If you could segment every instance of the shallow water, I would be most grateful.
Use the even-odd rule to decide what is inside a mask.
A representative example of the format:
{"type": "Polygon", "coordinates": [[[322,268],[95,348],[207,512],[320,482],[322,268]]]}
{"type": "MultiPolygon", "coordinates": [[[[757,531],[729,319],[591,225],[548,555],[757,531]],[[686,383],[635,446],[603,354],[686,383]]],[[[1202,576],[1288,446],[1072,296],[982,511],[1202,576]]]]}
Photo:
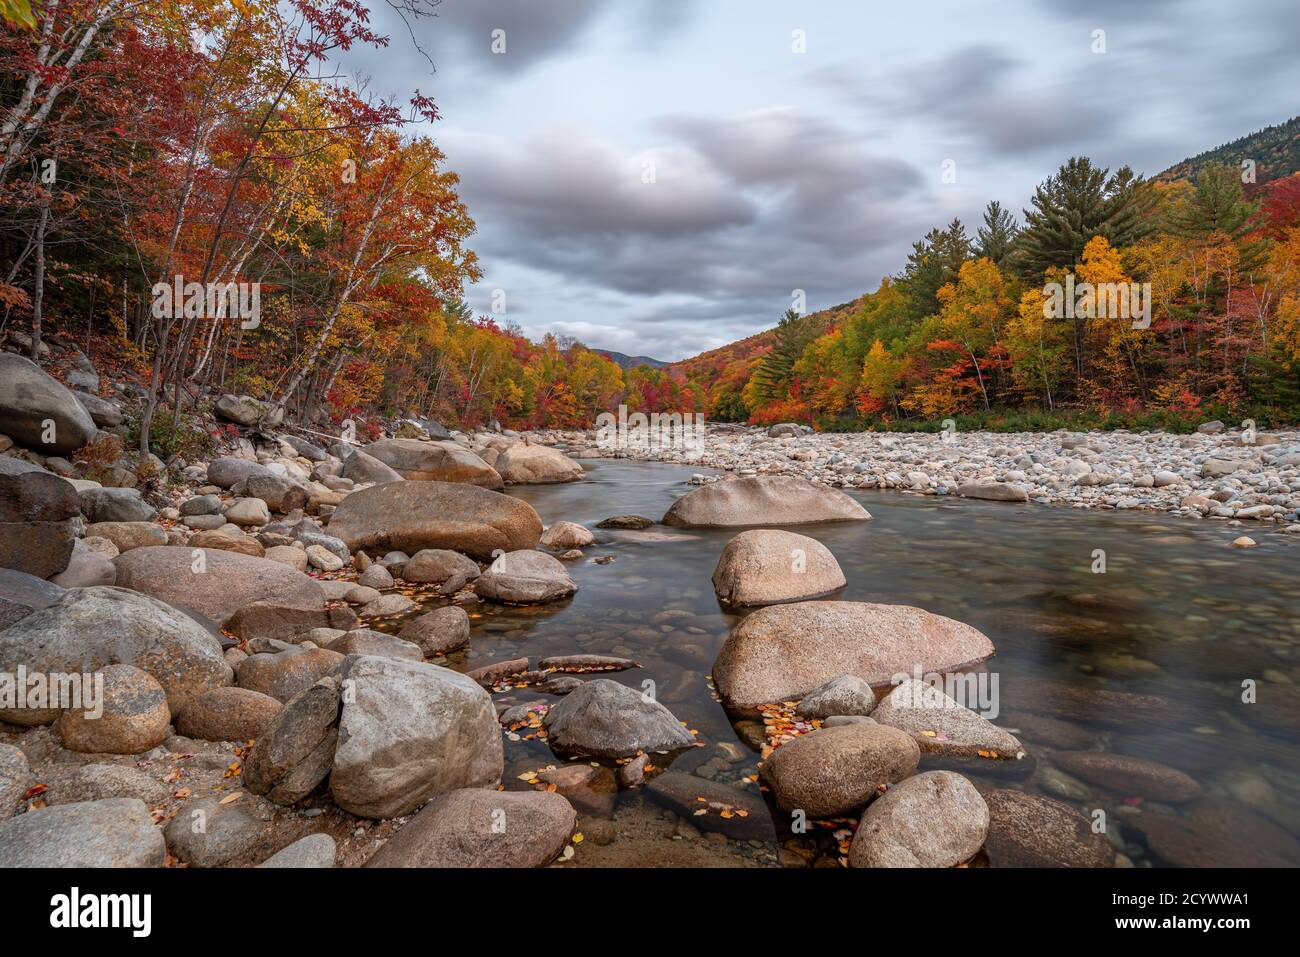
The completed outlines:
{"type": "MultiPolygon", "coordinates": [[[[796,526],[793,530],[820,540],[837,556],[848,582],[833,598],[911,604],[969,623],[990,636],[998,652],[985,668],[998,679],[998,724],[1016,732],[1038,764],[1027,778],[989,777],[988,784],[1053,794],[1089,815],[1104,809],[1110,841],[1139,867],[1225,863],[1300,863],[1295,837],[1300,831],[1300,750],[1295,718],[1271,693],[1300,681],[1300,615],[1295,612],[1300,543],[1274,531],[1254,531],[1259,549],[1229,549],[1240,528],[1161,516],[853,491],[874,517],[871,522],[796,526]],[[1063,737],[1071,748],[1108,750],[1154,760],[1189,773],[1205,790],[1205,798],[1177,808],[1079,782],[1051,768],[1052,745],[1063,737]],[[1085,698],[1062,705],[1048,683],[1166,697],[1169,707],[1130,713],[1085,698]],[[1188,833],[1150,848],[1139,820],[1149,814],[1175,815],[1190,823],[1188,833]],[[1240,701],[1243,679],[1255,680],[1260,704],[1240,701]],[[1094,573],[1098,548],[1105,553],[1105,573],[1094,573]]],[[[672,759],[672,770],[690,772],[754,792],[756,727],[726,713],[711,692],[706,675],[736,616],[720,608],[709,581],[718,555],[735,530],[650,529],[671,539],[643,542],[644,534],[596,530],[595,523],[613,514],[634,513],[658,520],[698,468],[597,459],[582,483],[512,489],[536,508],[545,523],[568,519],[594,528],[598,543],[569,568],[580,589],[573,599],[535,609],[474,605],[471,649],[448,662],[461,670],[508,658],[583,652],[632,656],[642,669],[605,675],[636,687],[653,680],[657,697],[705,744],[672,759]]],[[[670,852],[660,860],[646,842],[673,842],[672,821],[639,789],[619,794],[618,840],[606,848],[583,848],[574,863],[679,862],[670,852]],[[661,823],[646,836],[647,817],[661,823]]],[[[785,863],[839,863],[829,832],[791,839],[787,819],[775,812],[785,863]]],[[[507,741],[507,786],[522,787],[518,773],[560,762],[542,741],[507,741]]],[[[761,835],[756,841],[696,842],[692,854],[714,850],[719,864],[740,845],[749,864],[777,864],[778,839],[761,835]]],[[[519,703],[547,697],[518,688],[494,699],[519,703]]]]}

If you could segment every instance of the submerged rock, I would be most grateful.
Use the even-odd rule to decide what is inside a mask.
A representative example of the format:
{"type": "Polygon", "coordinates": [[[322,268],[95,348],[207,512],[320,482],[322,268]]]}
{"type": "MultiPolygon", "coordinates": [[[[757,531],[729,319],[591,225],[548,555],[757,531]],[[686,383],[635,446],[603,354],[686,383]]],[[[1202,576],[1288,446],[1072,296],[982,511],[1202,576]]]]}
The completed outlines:
{"type": "Polygon", "coordinates": [[[494,601],[515,604],[536,604],[557,600],[574,594],[578,587],[569,576],[566,567],[554,557],[536,550],[518,550],[498,556],[487,570],[475,581],[475,591],[481,597],[494,601]]]}
{"type": "Polygon", "coordinates": [[[989,811],[989,826],[985,847],[991,865],[995,867],[1067,867],[1108,868],[1114,865],[1114,848],[1104,834],[1093,833],[1089,820],[1069,805],[1042,796],[1009,789],[996,789],[983,794],[989,811]]]}

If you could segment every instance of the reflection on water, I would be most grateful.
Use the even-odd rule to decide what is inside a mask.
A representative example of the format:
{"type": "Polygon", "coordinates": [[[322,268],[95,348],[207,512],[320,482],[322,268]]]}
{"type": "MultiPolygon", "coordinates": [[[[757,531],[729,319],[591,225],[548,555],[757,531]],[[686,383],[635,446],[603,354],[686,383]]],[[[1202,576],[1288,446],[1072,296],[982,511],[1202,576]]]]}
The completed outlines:
{"type": "MultiPolygon", "coordinates": [[[[826,544],[842,565],[848,586],[833,598],[912,604],[971,624],[992,637],[998,654],[986,667],[999,675],[1000,725],[1016,731],[1038,761],[1030,776],[990,783],[1053,795],[1086,812],[1105,809],[1111,842],[1138,866],[1274,863],[1300,864],[1300,767],[1294,685],[1300,680],[1300,614],[1295,613],[1300,543],[1267,531],[1255,535],[1263,547],[1242,551],[1226,547],[1237,533],[1225,525],[1130,513],[1024,506],[874,492],[853,492],[873,515],[873,522],[795,527],[826,544]],[[1059,749],[1100,749],[1153,760],[1187,772],[1204,787],[1204,798],[1181,809],[1096,787],[1056,769],[1051,754],[1059,749]],[[1151,841],[1141,823],[1152,814],[1178,816],[1180,827],[1151,841]],[[1259,704],[1241,704],[1244,679],[1257,682],[1259,704]],[[1120,706],[1098,690],[1145,695],[1120,706]]],[[[471,649],[450,663],[463,670],[507,658],[583,652],[632,656],[643,668],[610,676],[638,687],[650,678],[658,696],[706,745],[676,757],[671,769],[758,793],[751,781],[762,725],[730,718],[710,693],[706,675],[736,616],[720,609],[709,582],[718,554],[735,531],[651,528],[667,537],[593,529],[598,520],[627,512],[659,519],[696,469],[604,460],[587,462],[588,479],[578,484],[515,488],[511,492],[533,504],[546,524],[563,519],[591,526],[599,539],[570,570],[581,589],[572,600],[535,609],[475,605],[471,649]]],[[[720,864],[740,846],[748,864],[834,863],[831,833],[786,840],[700,841],[685,827],[695,854],[712,847],[720,864]]],[[[637,856],[616,857],[620,843],[645,851],[644,815],[658,815],[654,839],[668,841],[673,824],[638,791],[621,793],[616,842],[576,858],[635,865],[637,856]]],[[[542,741],[507,743],[507,786],[520,771],[559,762],[542,741]]],[[[529,701],[546,697],[520,689],[496,700],[529,701]]]]}

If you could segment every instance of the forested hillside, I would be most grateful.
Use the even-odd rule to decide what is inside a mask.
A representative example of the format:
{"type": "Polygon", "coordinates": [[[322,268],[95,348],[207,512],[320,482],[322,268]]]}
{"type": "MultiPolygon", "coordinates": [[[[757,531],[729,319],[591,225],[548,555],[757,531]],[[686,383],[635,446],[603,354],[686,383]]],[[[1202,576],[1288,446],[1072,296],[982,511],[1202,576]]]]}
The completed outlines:
{"type": "Polygon", "coordinates": [[[1212,414],[1276,421],[1300,419],[1300,175],[1260,185],[1243,184],[1238,167],[1210,161],[1192,181],[1146,182],[1126,168],[1112,172],[1078,156],[1038,186],[1022,222],[994,201],[973,232],[957,220],[918,239],[901,271],[852,304],[805,317],[786,315],[776,328],[672,366],[707,393],[713,417],[764,423],[791,419],[828,428],[934,428],[941,418],[969,416],[973,424],[1053,427],[1066,420],[1093,426],[1164,424],[1178,427],[1212,414]],[[1044,284],[1067,282],[1149,286],[1150,324],[1105,317],[1046,318],[1044,284]]]}
{"type": "Polygon", "coordinates": [[[1163,181],[1182,179],[1193,179],[1210,163],[1224,163],[1240,168],[1244,161],[1251,160],[1255,163],[1254,177],[1256,182],[1261,183],[1286,177],[1300,171],[1300,115],[1281,124],[1271,126],[1185,160],[1160,174],[1157,179],[1163,181]]]}

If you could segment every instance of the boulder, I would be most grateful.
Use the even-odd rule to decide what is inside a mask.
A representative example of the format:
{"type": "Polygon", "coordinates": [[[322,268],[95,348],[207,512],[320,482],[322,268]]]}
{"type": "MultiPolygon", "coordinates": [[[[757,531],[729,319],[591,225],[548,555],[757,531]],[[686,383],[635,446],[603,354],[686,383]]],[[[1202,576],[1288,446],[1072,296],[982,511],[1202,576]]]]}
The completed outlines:
{"type": "Polygon", "coordinates": [[[717,481],[692,490],[674,502],[662,519],[662,524],[681,527],[726,527],[763,525],[791,525],[838,521],[868,521],[871,516],[859,503],[841,491],[792,476],[753,476],[729,481],[717,481]]]}
{"type": "Polygon", "coordinates": [[[337,848],[334,839],[327,834],[317,833],[302,838],[288,845],[257,866],[263,868],[321,869],[335,867],[337,848]]]}
{"type": "Polygon", "coordinates": [[[230,488],[234,495],[262,501],[269,510],[279,513],[287,513],[295,509],[305,508],[310,498],[311,494],[307,488],[285,476],[268,471],[251,473],[230,488]]]}
{"type": "Polygon", "coordinates": [[[283,704],[273,697],[251,689],[239,687],[221,687],[208,690],[192,698],[176,721],[177,733],[189,738],[208,741],[243,741],[260,738],[265,729],[283,708],[283,704]]]}
{"type": "MultiPolygon", "coordinates": [[[[325,596],[318,583],[307,576],[281,563],[224,550],[201,549],[202,562],[189,547],[161,546],[135,549],[115,558],[119,585],[195,611],[224,626],[238,613],[257,603],[272,601],[279,608],[301,609],[324,616],[325,596]]],[[[317,625],[309,625],[298,632],[317,625]]]]}
{"type": "Polygon", "coordinates": [[[1026,490],[1016,485],[997,482],[972,482],[960,485],[957,490],[957,494],[962,497],[989,501],[1010,502],[1028,502],[1028,494],[1026,490]]]}
{"type": "Polygon", "coordinates": [[[237,498],[225,508],[225,517],[227,522],[241,526],[262,526],[270,523],[270,513],[267,504],[259,498],[237,498]]]}
{"type": "Polygon", "coordinates": [[[838,601],[813,601],[764,607],[748,616],[733,629],[713,665],[712,674],[722,699],[734,705],[745,706],[799,698],[838,676],[851,673],[877,688],[892,683],[895,676],[910,675],[917,666],[925,673],[958,671],[991,657],[995,650],[987,637],[968,625],[910,606],[838,601]]]}
{"type": "Polygon", "coordinates": [[[283,421],[284,413],[283,409],[246,395],[235,396],[227,394],[219,397],[214,404],[213,409],[218,418],[246,427],[261,426],[273,429],[283,421]]]}
{"type": "Polygon", "coordinates": [[[341,683],[338,675],[328,675],[293,697],[266,725],[244,764],[244,784],[250,791],[280,805],[290,805],[308,796],[329,774],[338,738],[337,726],[341,701],[341,683]]]}
{"type": "Polygon", "coordinates": [[[898,728],[913,736],[924,753],[942,757],[980,759],[991,761],[1014,761],[1024,758],[1025,748],[1018,739],[971,709],[965,707],[943,691],[915,678],[909,678],[898,685],[875,709],[873,716],[880,724],[898,728]]]}
{"type": "Polygon", "coordinates": [[[12,353],[0,352],[0,432],[22,445],[46,455],[65,455],[79,449],[90,441],[98,430],[91,416],[68,389],[28,359],[12,353]]]}
{"type": "Polygon", "coordinates": [[[262,822],[245,809],[242,802],[222,803],[221,796],[211,795],[192,799],[182,806],[164,828],[164,836],[169,850],[173,856],[193,867],[216,867],[228,862],[249,850],[258,840],[263,829],[262,822]]]}
{"type": "Polygon", "coordinates": [[[811,691],[801,700],[796,710],[800,716],[812,719],[823,719],[834,716],[869,716],[878,705],[874,691],[866,681],[853,675],[842,675],[811,691]]]}
{"type": "MultiPolygon", "coordinates": [[[[30,672],[86,673],[101,670],[112,664],[131,664],[148,673],[164,687],[170,712],[179,713],[192,697],[210,688],[231,684],[232,672],[223,657],[219,640],[187,615],[149,596],[118,587],[98,586],[67,591],[59,601],[27,616],[0,633],[0,672],[14,672],[20,664],[30,672]]],[[[44,724],[54,719],[56,713],[0,712],[0,719],[22,724],[44,724]]]]}
{"type": "MultiPolygon", "coordinates": [[[[453,594],[481,575],[478,563],[465,555],[446,549],[422,549],[414,554],[403,566],[401,572],[402,578],[409,582],[439,585],[439,593],[446,595],[453,594]]],[[[386,572],[381,566],[376,565],[366,571],[386,572]]],[[[371,587],[388,587],[374,585],[371,587]]]]}
{"type": "Polygon", "coordinates": [[[315,683],[342,662],[344,656],[337,652],[320,648],[295,648],[277,653],[260,653],[251,655],[239,662],[235,669],[236,678],[240,687],[264,694],[282,702],[286,702],[315,683]]]}
{"type": "Polygon", "coordinates": [[[985,846],[991,867],[1061,867],[1108,868],[1114,865],[1115,850],[1105,835],[1093,832],[1089,820],[1069,805],[1043,796],[1010,789],[996,789],[983,794],[989,811],[989,825],[985,846]]]}
{"type": "Polygon", "coordinates": [[[209,484],[229,489],[252,475],[267,475],[272,474],[266,467],[254,461],[236,457],[219,457],[207,465],[206,480],[209,484]]]}
{"type": "Polygon", "coordinates": [[[906,778],[915,772],[920,758],[919,748],[909,736],[897,730],[873,724],[853,724],[822,729],[798,736],[777,747],[764,762],[760,772],[773,791],[779,808],[788,812],[801,810],[812,818],[829,818],[848,813],[866,804],[883,788],[906,778]]]}
{"type": "Polygon", "coordinates": [[[80,511],[88,523],[105,522],[146,522],[152,520],[156,514],[156,509],[143,500],[140,490],[133,488],[101,488],[86,489],[79,494],[80,511]]]}
{"type": "Polygon", "coordinates": [[[504,481],[513,484],[545,484],[575,481],[584,477],[585,472],[581,465],[556,449],[546,446],[534,444],[516,444],[504,451],[495,462],[496,470],[504,481]]]}
{"type": "Polygon", "coordinates": [[[743,532],[730,540],[723,550],[712,577],[715,592],[721,601],[738,606],[752,606],[803,600],[827,595],[844,587],[846,580],[833,554],[817,540],[792,532],[768,529],[757,529],[743,532]]]}
{"type": "Polygon", "coordinates": [[[544,721],[549,743],[558,753],[603,758],[634,757],[638,751],[668,752],[694,746],[694,738],[666,707],[631,688],[609,679],[596,679],[585,683],[549,709],[544,721]]]}
{"type": "Polygon", "coordinates": [[[569,576],[566,567],[554,557],[536,550],[519,550],[505,553],[496,558],[486,572],[482,573],[475,582],[475,591],[480,597],[498,602],[514,604],[538,604],[567,597],[577,592],[577,585],[569,576]]]}
{"type": "Polygon", "coordinates": [[[152,522],[99,522],[86,527],[86,536],[108,539],[118,550],[120,555],[134,550],[167,545],[168,540],[166,530],[161,526],[152,522]]]}
{"type": "Polygon", "coordinates": [[[359,490],[348,495],[330,518],[329,532],[343,540],[351,552],[364,548],[376,553],[396,548],[411,554],[426,548],[446,548],[488,561],[495,552],[535,548],[543,528],[535,509],[519,499],[473,485],[439,482],[404,481],[359,490]]]}
{"type": "Polygon", "coordinates": [[[21,571],[0,567],[0,630],[5,629],[35,611],[52,605],[63,597],[65,589],[59,585],[21,571]]]}
{"type": "Polygon", "coordinates": [[[399,639],[416,644],[426,658],[443,655],[468,645],[470,638],[470,620],[464,609],[457,606],[447,606],[422,614],[404,627],[398,634],[399,639]]]}
{"type": "Polygon", "coordinates": [[[408,480],[464,483],[499,490],[503,484],[501,475],[474,453],[453,442],[394,438],[380,440],[365,447],[365,453],[393,469],[400,477],[408,480]]]}
{"type": "MultiPolygon", "coordinates": [[[[116,584],[116,568],[109,557],[85,545],[83,539],[77,539],[67,569],[51,577],[50,582],[63,588],[74,588],[116,584]]],[[[112,548],[116,554],[116,546],[112,548]]]]}
{"type": "Polygon", "coordinates": [[[468,677],[438,666],[383,657],[351,656],[340,676],[352,692],[344,697],[330,785],[336,805],[361,817],[383,819],[407,815],[434,796],[454,789],[495,785],[503,770],[502,739],[490,695],[468,677]]]}
{"type": "Polygon", "coordinates": [[[405,868],[459,868],[544,867],[560,855],[578,824],[573,806],[556,792],[513,792],[468,788],[441,794],[392,837],[364,866],[368,867],[405,868]]]}
{"type": "Polygon", "coordinates": [[[112,429],[122,424],[123,420],[122,412],[115,404],[96,395],[81,391],[73,390],[73,395],[90,416],[95,425],[103,429],[112,429]]]}
{"type": "Polygon", "coordinates": [[[135,765],[103,764],[74,765],[67,763],[56,763],[46,766],[41,775],[41,782],[49,788],[40,797],[48,805],[67,804],[116,798],[137,798],[152,808],[167,803],[176,789],[135,765]]]}
{"type": "Polygon", "coordinates": [[[346,633],[333,641],[327,646],[329,650],[345,655],[368,655],[418,661],[423,661],[424,656],[420,647],[411,641],[369,629],[358,629],[346,633]]]}
{"type": "Polygon", "coordinates": [[[627,514],[608,517],[597,524],[596,528],[607,529],[632,530],[641,530],[649,528],[656,523],[652,520],[643,516],[627,514]]]}
{"type": "Polygon", "coordinates": [[[162,830],[156,826],[144,802],[130,797],[60,805],[25,813],[0,823],[0,868],[98,868],[161,867],[165,858],[166,848],[162,830]]]}
{"type": "MultiPolygon", "coordinates": [[[[357,585],[376,593],[383,589],[391,588],[396,584],[393,575],[384,565],[372,564],[364,570],[357,580],[357,585]]],[[[434,555],[458,555],[458,553],[448,552],[441,550],[425,550],[419,554],[427,556],[434,555]]],[[[476,576],[478,571],[478,565],[465,557],[464,561],[474,565],[474,571],[476,576]]],[[[411,581],[423,581],[420,577],[411,581]]]]}
{"type": "Polygon", "coordinates": [[[350,479],[357,483],[385,484],[402,480],[402,476],[382,461],[358,449],[351,449],[342,456],[343,466],[342,477],[350,479]]]}
{"type": "Polygon", "coordinates": [[[989,828],[989,808],[975,787],[959,773],[939,770],[919,774],[894,786],[867,808],[860,821],[849,852],[850,866],[857,868],[952,868],[971,859],[981,848],[989,828]]]}
{"type": "Polygon", "coordinates": [[[32,780],[31,769],[27,758],[23,751],[7,743],[0,743],[0,822],[12,817],[18,803],[23,797],[32,780]]]}
{"type": "Polygon", "coordinates": [[[1053,754],[1053,762],[1070,774],[1122,796],[1135,796],[1166,803],[1183,803],[1199,797],[1202,789],[1198,782],[1183,772],[1160,763],[1132,756],[1096,751],[1064,751],[1053,754]]]}
{"type": "Polygon", "coordinates": [[[586,547],[594,543],[595,538],[592,532],[584,526],[577,523],[566,521],[559,521],[545,529],[539,541],[540,546],[558,550],[563,550],[586,547]]]}
{"type": "Polygon", "coordinates": [[[266,551],[257,539],[245,534],[229,534],[218,530],[208,531],[199,531],[192,535],[186,544],[189,549],[211,549],[232,552],[256,558],[265,557],[266,551]]]}
{"type": "Polygon", "coordinates": [[[68,750],[85,753],[141,754],[159,745],[169,737],[171,716],[162,685],[149,674],[131,665],[115,664],[103,668],[102,700],[83,700],[82,705],[62,711],[56,727],[63,745],[68,750]]]}
{"type": "Polygon", "coordinates": [[[12,569],[46,579],[66,569],[72,556],[75,534],[72,520],[80,514],[77,494],[71,484],[42,470],[13,475],[0,475],[0,568],[12,569]]]}

